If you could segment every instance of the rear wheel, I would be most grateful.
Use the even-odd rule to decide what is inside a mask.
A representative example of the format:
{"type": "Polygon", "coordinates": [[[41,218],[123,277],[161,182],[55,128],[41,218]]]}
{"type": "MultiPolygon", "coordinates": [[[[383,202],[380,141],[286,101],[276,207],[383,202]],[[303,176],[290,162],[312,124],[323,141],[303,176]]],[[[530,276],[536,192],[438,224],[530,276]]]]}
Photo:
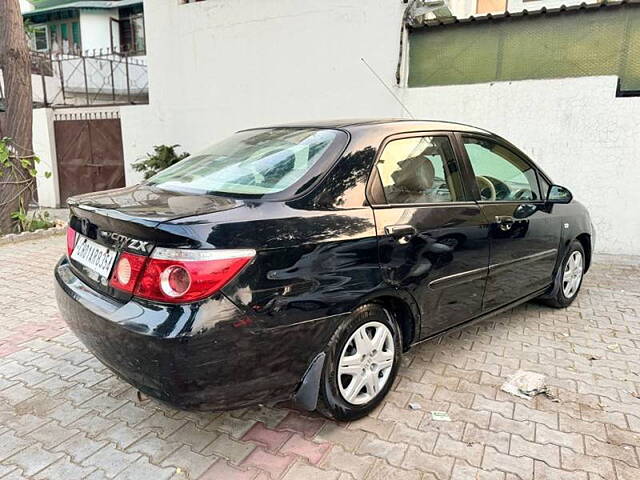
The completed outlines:
{"type": "Polygon", "coordinates": [[[555,295],[551,298],[545,299],[545,303],[556,308],[563,308],[568,306],[574,301],[578,294],[582,283],[585,267],[585,261],[586,257],[582,244],[578,241],[574,241],[570,246],[563,260],[560,271],[556,277],[556,284],[554,287],[555,295]]]}
{"type": "Polygon", "coordinates": [[[336,330],[329,344],[320,387],[318,406],[318,411],[327,417],[342,421],[353,420],[364,416],[378,405],[390,389],[397,374],[402,347],[400,331],[396,323],[382,306],[375,304],[367,304],[355,310],[349,319],[336,330]]]}

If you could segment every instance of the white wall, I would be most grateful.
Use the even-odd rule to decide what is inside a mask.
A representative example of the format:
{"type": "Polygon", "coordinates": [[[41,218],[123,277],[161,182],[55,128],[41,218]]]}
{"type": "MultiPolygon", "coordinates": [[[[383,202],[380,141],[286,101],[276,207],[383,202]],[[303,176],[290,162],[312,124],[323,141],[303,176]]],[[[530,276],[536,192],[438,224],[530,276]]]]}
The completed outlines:
{"type": "MultiPolygon", "coordinates": [[[[47,99],[49,104],[53,101],[62,102],[61,85],[59,79],[55,74],[52,76],[44,76],[45,84],[43,88],[42,75],[32,75],[31,77],[32,81],[32,96],[34,102],[44,102],[44,89],[46,88],[47,99]]],[[[3,73],[0,68],[0,82],[3,82],[3,73]]]]}
{"type": "MultiPolygon", "coordinates": [[[[240,128],[311,119],[403,116],[403,111],[360,61],[364,56],[388,85],[393,85],[398,58],[399,32],[404,4],[401,0],[328,0],[324,2],[301,2],[294,0],[249,0],[241,6],[228,0],[211,0],[184,5],[173,2],[147,2],[145,6],[151,105],[121,107],[127,184],[136,183],[141,177],[129,167],[157,144],[179,144],[192,153],[240,128]]],[[[589,207],[598,233],[599,252],[640,254],[640,216],[633,207],[640,204],[640,122],[640,98],[616,98],[616,77],[599,77],[515,82],[397,90],[418,118],[460,121],[493,130],[519,146],[544,168],[556,182],[566,185],[589,207]]]]}
{"type": "Polygon", "coordinates": [[[175,144],[167,140],[161,138],[159,131],[167,128],[166,125],[161,125],[158,121],[157,113],[152,109],[150,105],[136,105],[134,106],[120,106],[120,113],[125,166],[125,180],[127,185],[136,184],[142,180],[143,174],[133,170],[132,165],[145,157],[147,152],[152,152],[154,145],[166,144],[170,145],[175,144]],[[152,122],[152,128],[148,130],[145,124],[147,121],[152,122]],[[157,131],[148,131],[152,129],[157,131]]]}
{"type": "Polygon", "coordinates": [[[321,2],[301,2],[297,0],[249,0],[239,3],[226,0],[212,0],[182,5],[172,0],[167,2],[145,2],[145,14],[151,102],[148,108],[134,107],[122,109],[123,130],[125,134],[125,159],[134,161],[157,144],[182,144],[187,151],[194,152],[240,128],[300,120],[338,117],[399,116],[400,108],[359,59],[363,56],[388,84],[393,84],[398,57],[401,18],[405,4],[400,0],[325,0],[321,2]]]}
{"type": "Polygon", "coordinates": [[[53,128],[53,110],[49,108],[33,109],[33,148],[35,153],[40,159],[40,164],[36,167],[37,171],[36,177],[39,205],[43,207],[56,208],[59,203],[58,174],[56,160],[55,140],[53,128]],[[51,176],[46,179],[45,172],[50,172],[51,176]]]}
{"type": "Polygon", "coordinates": [[[35,8],[31,3],[26,0],[19,0],[19,2],[20,8],[22,13],[28,12],[34,9],[35,8]]]}
{"type": "Polygon", "coordinates": [[[488,129],[504,137],[522,149],[549,174],[554,182],[568,187],[577,199],[588,207],[597,233],[597,251],[609,253],[640,254],[640,134],[640,98],[616,98],[617,77],[584,77],[576,78],[406,89],[403,93],[404,101],[416,117],[462,122],[488,129]]]}
{"type": "Polygon", "coordinates": [[[110,22],[111,18],[118,18],[118,9],[104,10],[90,10],[84,9],[80,11],[80,26],[82,47],[83,51],[92,50],[106,49],[111,47],[110,42],[111,41],[110,22]]]}

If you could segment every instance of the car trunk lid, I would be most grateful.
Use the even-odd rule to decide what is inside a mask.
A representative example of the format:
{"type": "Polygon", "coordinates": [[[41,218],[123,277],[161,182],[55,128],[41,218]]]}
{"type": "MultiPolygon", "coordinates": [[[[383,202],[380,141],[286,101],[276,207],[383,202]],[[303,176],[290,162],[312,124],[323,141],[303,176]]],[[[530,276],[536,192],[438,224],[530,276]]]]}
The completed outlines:
{"type": "MultiPolygon", "coordinates": [[[[84,236],[96,244],[116,252],[111,268],[116,264],[119,254],[124,251],[139,255],[148,256],[156,245],[168,247],[181,247],[196,246],[193,240],[181,234],[166,223],[187,216],[217,212],[236,208],[242,205],[241,201],[224,197],[209,195],[190,195],[168,191],[142,185],[73,197],[68,200],[70,211],[70,226],[76,233],[75,245],[84,236]]],[[[109,286],[109,278],[98,274],[96,270],[84,264],[72,255],[70,262],[73,270],[80,278],[96,290],[122,301],[126,301],[132,296],[109,286]]]]}

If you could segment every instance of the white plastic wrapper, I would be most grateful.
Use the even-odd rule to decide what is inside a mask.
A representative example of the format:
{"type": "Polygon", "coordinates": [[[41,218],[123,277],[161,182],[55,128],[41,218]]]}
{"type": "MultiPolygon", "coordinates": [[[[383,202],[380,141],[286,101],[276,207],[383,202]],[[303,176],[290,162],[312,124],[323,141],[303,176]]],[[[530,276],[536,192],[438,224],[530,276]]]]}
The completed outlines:
{"type": "Polygon", "coordinates": [[[547,387],[545,382],[546,378],[544,375],[538,373],[518,370],[503,383],[501,390],[524,399],[530,399],[539,394],[547,394],[547,387]]]}

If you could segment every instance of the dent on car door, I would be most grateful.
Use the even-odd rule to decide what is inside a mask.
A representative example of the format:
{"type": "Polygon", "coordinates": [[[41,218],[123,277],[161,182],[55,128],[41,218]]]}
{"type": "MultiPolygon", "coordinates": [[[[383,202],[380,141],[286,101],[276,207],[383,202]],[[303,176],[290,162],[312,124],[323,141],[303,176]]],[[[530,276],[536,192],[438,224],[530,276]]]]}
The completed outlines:
{"type": "Polygon", "coordinates": [[[421,338],[426,337],[469,319],[480,312],[485,279],[488,268],[488,241],[480,208],[468,196],[464,189],[462,175],[452,147],[452,137],[445,133],[424,135],[414,134],[393,137],[384,145],[372,177],[373,205],[379,242],[379,255],[384,279],[390,285],[410,292],[417,301],[421,314],[421,338]]]}
{"type": "Polygon", "coordinates": [[[463,136],[462,142],[470,167],[472,188],[476,189],[478,203],[487,221],[491,247],[489,272],[482,310],[491,310],[544,288],[551,283],[559,246],[561,232],[560,219],[546,204],[538,180],[539,173],[531,163],[503,143],[485,137],[463,136]]]}

